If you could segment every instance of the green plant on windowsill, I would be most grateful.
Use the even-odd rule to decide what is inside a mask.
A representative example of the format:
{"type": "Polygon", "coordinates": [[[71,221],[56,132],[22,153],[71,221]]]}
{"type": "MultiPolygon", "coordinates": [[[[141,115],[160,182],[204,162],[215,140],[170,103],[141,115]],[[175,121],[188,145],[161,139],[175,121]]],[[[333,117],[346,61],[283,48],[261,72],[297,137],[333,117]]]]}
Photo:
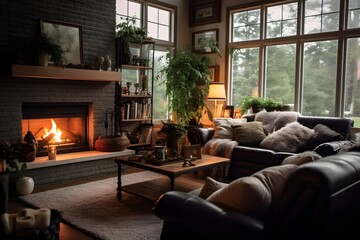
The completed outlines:
{"type": "Polygon", "coordinates": [[[268,98],[264,100],[263,106],[266,110],[266,111],[270,112],[271,111],[278,111],[282,110],[283,104],[282,100],[278,99],[270,98],[268,98]]]}
{"type": "Polygon", "coordinates": [[[262,98],[249,96],[245,96],[240,102],[240,108],[243,114],[244,113],[249,109],[252,109],[253,113],[255,113],[261,111],[264,107],[264,99],[262,98]]]}

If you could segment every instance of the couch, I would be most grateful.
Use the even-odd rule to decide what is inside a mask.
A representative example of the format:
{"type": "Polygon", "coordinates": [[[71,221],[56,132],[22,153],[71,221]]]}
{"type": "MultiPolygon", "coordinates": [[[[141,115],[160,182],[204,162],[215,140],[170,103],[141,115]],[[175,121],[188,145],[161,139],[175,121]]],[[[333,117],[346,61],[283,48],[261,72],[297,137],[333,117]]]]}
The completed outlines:
{"type": "Polygon", "coordinates": [[[358,228],[360,224],[360,152],[347,152],[342,154],[329,156],[297,167],[284,181],[278,200],[272,203],[264,217],[260,219],[229,208],[221,207],[190,193],[171,191],[162,195],[155,204],[153,210],[158,217],[164,221],[160,239],[239,239],[296,239],[315,239],[319,240],[342,239],[360,239],[360,232],[358,228]]]}
{"type": "MultiPolygon", "coordinates": [[[[353,120],[345,118],[329,117],[318,117],[302,116],[299,114],[295,119],[300,124],[310,129],[314,129],[319,124],[326,126],[336,134],[335,140],[327,142],[312,141],[312,144],[309,144],[294,152],[273,150],[264,148],[258,145],[254,146],[255,145],[248,146],[239,144],[233,148],[231,156],[231,161],[228,173],[228,179],[230,180],[245,176],[248,176],[266,167],[280,165],[285,158],[299,152],[308,151],[314,151],[324,157],[335,154],[345,145],[350,144],[350,130],[354,123],[353,120]]],[[[215,128],[193,128],[188,130],[187,135],[190,144],[199,144],[203,146],[213,138],[215,132],[215,128]]],[[[256,115],[246,115],[247,122],[260,121],[256,117],[256,115]]],[[[272,145],[274,145],[275,146],[279,145],[279,141],[272,145]]],[[[278,127],[276,133],[282,127],[278,127]]],[[[264,115],[269,113],[260,113],[264,115]]]]}

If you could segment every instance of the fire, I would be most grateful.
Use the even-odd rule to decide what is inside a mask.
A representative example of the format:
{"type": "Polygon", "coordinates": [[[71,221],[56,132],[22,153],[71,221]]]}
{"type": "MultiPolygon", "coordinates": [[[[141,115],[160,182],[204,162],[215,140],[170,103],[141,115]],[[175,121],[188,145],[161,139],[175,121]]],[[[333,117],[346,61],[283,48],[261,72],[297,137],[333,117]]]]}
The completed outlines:
{"type": "Polygon", "coordinates": [[[57,126],[55,121],[52,118],[51,121],[52,127],[49,131],[47,128],[44,128],[44,132],[45,132],[44,136],[42,136],[43,139],[47,139],[48,141],[48,143],[59,143],[63,142],[62,137],[61,139],[62,131],[57,126]]]}

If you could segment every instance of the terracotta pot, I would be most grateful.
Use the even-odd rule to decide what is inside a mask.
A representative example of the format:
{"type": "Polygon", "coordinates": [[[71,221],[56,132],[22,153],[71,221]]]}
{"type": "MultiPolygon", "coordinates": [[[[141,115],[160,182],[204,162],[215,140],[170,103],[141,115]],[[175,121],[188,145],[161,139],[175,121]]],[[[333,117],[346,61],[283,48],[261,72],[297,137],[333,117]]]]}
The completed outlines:
{"type": "Polygon", "coordinates": [[[100,136],[95,142],[95,149],[99,151],[108,152],[118,151],[122,151],[126,149],[130,143],[129,139],[125,136],[108,137],[104,137],[100,136]]]}
{"type": "Polygon", "coordinates": [[[30,177],[22,177],[18,179],[16,183],[17,192],[21,195],[26,195],[31,194],[34,188],[34,182],[32,178],[30,177]]]}

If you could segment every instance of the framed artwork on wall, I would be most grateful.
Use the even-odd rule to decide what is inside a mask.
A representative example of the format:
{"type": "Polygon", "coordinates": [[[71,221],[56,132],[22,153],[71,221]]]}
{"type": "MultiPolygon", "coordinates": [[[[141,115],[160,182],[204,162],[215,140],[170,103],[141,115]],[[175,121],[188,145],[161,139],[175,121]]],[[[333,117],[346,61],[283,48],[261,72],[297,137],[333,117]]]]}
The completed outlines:
{"type": "Polygon", "coordinates": [[[222,117],[227,118],[234,118],[234,106],[233,106],[228,105],[224,107],[223,110],[222,117]]]}
{"type": "Polygon", "coordinates": [[[192,35],[192,41],[193,49],[198,52],[203,53],[212,53],[214,52],[212,48],[211,47],[207,45],[207,40],[212,41],[218,42],[218,29],[213,29],[209,30],[197,32],[194,32],[192,35]]]}
{"type": "Polygon", "coordinates": [[[66,61],[65,64],[71,64],[78,65],[83,63],[82,35],[82,31],[81,26],[62,22],[44,19],[40,19],[41,34],[45,34],[57,44],[61,46],[64,51],[64,56],[66,61]]]}
{"type": "Polygon", "coordinates": [[[189,17],[190,17],[189,21],[189,25],[191,26],[195,26],[214,23],[222,21],[221,20],[221,0],[196,0],[198,1],[192,0],[189,5],[190,6],[189,13],[189,17]]]}
{"type": "Polygon", "coordinates": [[[209,78],[210,76],[211,82],[219,82],[219,65],[212,65],[214,66],[209,66],[209,68],[211,72],[209,78]]]}

